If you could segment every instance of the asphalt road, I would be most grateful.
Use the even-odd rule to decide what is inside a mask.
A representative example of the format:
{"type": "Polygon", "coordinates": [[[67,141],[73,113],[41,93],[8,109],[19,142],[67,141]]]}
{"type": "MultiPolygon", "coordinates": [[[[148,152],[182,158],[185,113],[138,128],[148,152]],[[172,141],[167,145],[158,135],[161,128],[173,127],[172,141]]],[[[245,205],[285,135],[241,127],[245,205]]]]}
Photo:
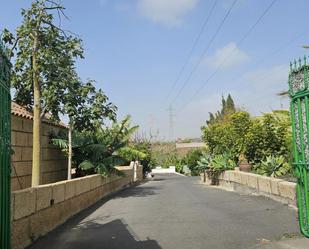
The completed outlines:
{"type": "Polygon", "coordinates": [[[289,207],[263,197],[243,195],[199,184],[199,179],[195,177],[185,177],[173,175],[157,175],[154,180],[123,191],[107,200],[103,200],[71,219],[63,225],[39,240],[30,249],[143,249],[241,249],[255,248],[261,241],[270,240],[277,240],[284,236],[298,234],[296,212],[289,207]]]}

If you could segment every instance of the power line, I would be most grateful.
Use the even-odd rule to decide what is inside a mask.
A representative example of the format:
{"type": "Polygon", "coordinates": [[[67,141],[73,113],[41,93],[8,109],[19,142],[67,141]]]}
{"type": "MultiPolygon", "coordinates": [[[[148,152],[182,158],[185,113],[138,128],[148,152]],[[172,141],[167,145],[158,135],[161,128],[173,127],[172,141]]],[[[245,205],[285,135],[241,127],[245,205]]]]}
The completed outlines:
{"type": "Polygon", "coordinates": [[[220,23],[216,31],[209,42],[207,46],[203,51],[201,56],[190,72],[188,76],[183,83],[180,89],[176,95],[171,102],[172,103],[179,97],[186,85],[187,85],[193,74],[196,70],[202,61],[206,53],[210,47],[220,31],[235,5],[238,0],[234,0],[230,7],[226,13],[224,17],[220,23]]]}
{"type": "Polygon", "coordinates": [[[204,88],[209,81],[218,73],[223,65],[224,65],[228,58],[230,58],[236,50],[239,45],[249,36],[254,29],[260,22],[263,18],[269,11],[274,4],[277,0],[273,0],[259,17],[256,21],[249,29],[245,34],[239,41],[234,48],[222,61],[216,69],[207,79],[201,87],[197,89],[197,90],[190,99],[183,107],[183,108],[189,104],[204,88]]]}
{"type": "Polygon", "coordinates": [[[169,113],[169,140],[172,141],[174,140],[174,116],[175,118],[174,110],[171,104],[168,109],[169,113]]]}
{"type": "MultiPolygon", "coordinates": [[[[283,50],[290,46],[294,42],[300,38],[308,34],[306,32],[304,33],[299,34],[288,41],[278,48],[275,49],[269,53],[268,54],[267,56],[261,59],[254,63],[255,66],[261,65],[265,63],[266,59],[272,56],[276,56],[283,50]]],[[[267,71],[266,74],[264,71],[256,80],[255,78],[256,82],[258,79],[259,81],[266,78],[268,75],[267,71]]],[[[238,75],[231,80],[231,82],[233,82],[238,79],[240,75],[238,75]]],[[[234,87],[242,84],[239,82],[233,85],[234,87]]]]}
{"type": "Polygon", "coordinates": [[[181,76],[189,61],[192,56],[193,52],[195,49],[197,44],[200,39],[203,32],[204,32],[205,28],[208,23],[217,3],[217,0],[215,0],[211,8],[209,13],[203,23],[201,29],[196,38],[181,68],[177,75],[177,76],[166,98],[167,99],[168,99],[174,90],[181,76]]]}

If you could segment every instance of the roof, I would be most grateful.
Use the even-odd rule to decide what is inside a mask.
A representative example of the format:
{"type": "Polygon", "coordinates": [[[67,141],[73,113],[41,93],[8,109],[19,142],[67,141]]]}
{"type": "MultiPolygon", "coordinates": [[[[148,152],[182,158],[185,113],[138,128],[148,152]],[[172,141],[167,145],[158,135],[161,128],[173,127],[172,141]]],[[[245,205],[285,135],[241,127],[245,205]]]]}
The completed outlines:
{"type": "MultiPolygon", "coordinates": [[[[33,120],[33,112],[27,108],[16,103],[17,102],[12,101],[11,104],[11,114],[13,115],[27,119],[33,120]]],[[[49,114],[45,114],[44,119],[43,117],[42,122],[50,124],[56,126],[64,128],[68,128],[66,124],[65,123],[61,121],[57,123],[51,120],[51,115],[49,114]]]]}
{"type": "Polygon", "coordinates": [[[193,142],[189,143],[176,143],[176,148],[198,148],[205,147],[206,145],[205,143],[199,142],[200,143],[196,142],[193,142]]]}

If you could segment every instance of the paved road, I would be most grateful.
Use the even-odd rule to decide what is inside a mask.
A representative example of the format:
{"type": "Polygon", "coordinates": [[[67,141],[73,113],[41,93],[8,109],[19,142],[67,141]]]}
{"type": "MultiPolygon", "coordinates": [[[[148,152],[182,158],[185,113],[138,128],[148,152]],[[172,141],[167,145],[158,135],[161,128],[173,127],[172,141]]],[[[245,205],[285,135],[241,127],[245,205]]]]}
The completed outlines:
{"type": "Polygon", "coordinates": [[[194,177],[186,177],[171,175],[165,176],[156,176],[155,180],[123,191],[108,200],[102,201],[94,206],[75,217],[33,245],[30,249],[143,249],[243,249],[254,248],[262,240],[274,240],[279,239],[284,235],[298,234],[298,229],[295,211],[286,206],[262,197],[248,196],[209,187],[199,184],[199,179],[194,177]]]}

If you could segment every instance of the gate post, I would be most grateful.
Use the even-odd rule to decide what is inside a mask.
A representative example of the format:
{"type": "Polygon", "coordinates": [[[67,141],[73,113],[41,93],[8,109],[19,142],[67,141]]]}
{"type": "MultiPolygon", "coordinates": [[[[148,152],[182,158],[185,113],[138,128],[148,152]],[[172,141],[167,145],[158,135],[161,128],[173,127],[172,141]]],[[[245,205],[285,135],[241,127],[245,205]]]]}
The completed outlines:
{"type": "Polygon", "coordinates": [[[301,231],[306,237],[309,237],[309,190],[308,185],[309,181],[308,177],[309,165],[309,106],[308,71],[309,67],[306,62],[306,58],[305,56],[302,62],[301,59],[290,64],[289,83],[290,107],[292,124],[293,140],[294,168],[297,179],[297,186],[296,190],[297,194],[297,202],[299,217],[299,223],[301,231]]]}
{"type": "Polygon", "coordinates": [[[7,55],[7,51],[4,46],[0,39],[0,249],[10,249],[11,231],[11,225],[10,227],[11,219],[11,207],[10,203],[11,193],[11,185],[10,181],[11,173],[10,165],[11,161],[10,157],[11,155],[11,110],[10,85],[10,63],[7,55]]]}

